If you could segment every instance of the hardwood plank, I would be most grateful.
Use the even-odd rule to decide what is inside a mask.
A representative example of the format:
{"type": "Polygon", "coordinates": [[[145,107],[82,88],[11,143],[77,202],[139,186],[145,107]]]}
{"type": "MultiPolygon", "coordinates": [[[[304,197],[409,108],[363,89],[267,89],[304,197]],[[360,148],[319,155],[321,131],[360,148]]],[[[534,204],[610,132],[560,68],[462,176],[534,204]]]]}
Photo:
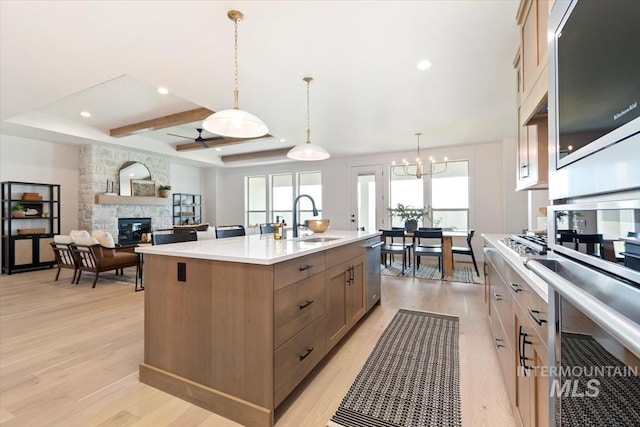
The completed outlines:
{"type": "MultiPolygon", "coordinates": [[[[91,289],[92,277],[84,277],[77,286],[69,283],[71,273],[63,272],[59,281],[54,281],[55,269],[0,276],[0,421],[3,427],[34,425],[94,426],[102,425],[238,427],[238,424],[140,382],[138,376],[139,364],[143,362],[143,326],[144,292],[133,292],[134,269],[125,269],[125,276],[104,274],[95,289],[91,289]]],[[[276,410],[276,427],[302,426],[323,427],[333,414],[386,326],[399,308],[447,313],[460,317],[460,362],[463,426],[516,426],[491,339],[483,297],[483,286],[450,282],[382,276],[382,305],[375,307],[327,356],[276,410]]]]}
{"type": "Polygon", "coordinates": [[[137,123],[131,124],[109,130],[110,136],[118,138],[144,132],[152,131],[190,123],[203,120],[215,112],[204,107],[152,119],[137,123]]]}

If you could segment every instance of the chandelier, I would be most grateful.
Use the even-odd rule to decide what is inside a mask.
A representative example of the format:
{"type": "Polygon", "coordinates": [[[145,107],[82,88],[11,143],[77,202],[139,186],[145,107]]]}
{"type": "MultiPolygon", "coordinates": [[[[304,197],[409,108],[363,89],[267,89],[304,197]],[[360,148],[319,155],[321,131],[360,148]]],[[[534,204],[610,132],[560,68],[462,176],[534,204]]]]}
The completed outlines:
{"type": "Polygon", "coordinates": [[[238,28],[238,21],[243,19],[243,14],[236,10],[230,10],[227,15],[230,20],[234,21],[234,60],[235,64],[234,77],[235,84],[234,91],[234,108],[220,111],[211,115],[203,121],[202,127],[208,131],[215,134],[227,137],[240,138],[248,138],[259,137],[267,134],[268,129],[265,123],[253,114],[239,109],[238,104],[239,91],[238,86],[238,44],[237,40],[238,28]]]}
{"type": "Polygon", "coordinates": [[[397,176],[414,176],[419,179],[425,176],[434,175],[444,173],[447,169],[447,157],[444,158],[444,168],[436,171],[436,166],[443,163],[442,162],[436,163],[436,160],[429,156],[428,166],[429,165],[428,171],[424,171],[424,165],[420,157],[420,150],[419,139],[422,133],[414,133],[417,137],[417,155],[415,164],[408,163],[404,158],[401,165],[396,165],[395,161],[392,162],[391,169],[392,173],[397,176]]]}

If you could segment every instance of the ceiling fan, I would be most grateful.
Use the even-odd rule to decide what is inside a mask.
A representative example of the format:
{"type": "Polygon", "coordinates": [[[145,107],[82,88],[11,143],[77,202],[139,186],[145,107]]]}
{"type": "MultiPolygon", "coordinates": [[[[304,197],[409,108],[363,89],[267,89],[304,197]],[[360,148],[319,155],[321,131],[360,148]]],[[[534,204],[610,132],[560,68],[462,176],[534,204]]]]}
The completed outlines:
{"type": "Polygon", "coordinates": [[[189,139],[199,144],[204,148],[209,148],[208,141],[220,140],[225,138],[223,136],[219,136],[204,138],[201,136],[203,129],[201,128],[196,128],[196,129],[198,133],[198,137],[194,139],[194,138],[189,137],[175,134],[168,133],[167,135],[179,137],[189,139]]]}

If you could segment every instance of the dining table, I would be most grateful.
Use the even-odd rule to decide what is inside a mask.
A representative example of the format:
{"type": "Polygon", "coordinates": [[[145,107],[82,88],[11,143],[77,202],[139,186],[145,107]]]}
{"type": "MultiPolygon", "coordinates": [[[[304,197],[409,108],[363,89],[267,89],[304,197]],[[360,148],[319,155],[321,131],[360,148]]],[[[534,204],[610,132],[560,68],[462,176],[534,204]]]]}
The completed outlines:
{"type": "MultiPolygon", "coordinates": [[[[453,238],[459,237],[463,239],[467,237],[468,232],[463,230],[443,230],[443,241],[442,246],[444,276],[453,276],[453,252],[452,254],[453,238]]],[[[405,236],[408,237],[413,238],[413,232],[405,232],[405,236]]]]}

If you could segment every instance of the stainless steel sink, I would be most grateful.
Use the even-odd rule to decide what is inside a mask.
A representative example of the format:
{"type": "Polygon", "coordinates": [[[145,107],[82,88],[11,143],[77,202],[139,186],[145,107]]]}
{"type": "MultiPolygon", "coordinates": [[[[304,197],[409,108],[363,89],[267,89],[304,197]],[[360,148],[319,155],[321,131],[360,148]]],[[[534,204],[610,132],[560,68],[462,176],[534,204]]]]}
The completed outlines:
{"type": "Polygon", "coordinates": [[[328,242],[330,241],[337,240],[340,238],[336,237],[311,237],[313,238],[308,238],[300,239],[301,242],[316,243],[328,242]]]}

